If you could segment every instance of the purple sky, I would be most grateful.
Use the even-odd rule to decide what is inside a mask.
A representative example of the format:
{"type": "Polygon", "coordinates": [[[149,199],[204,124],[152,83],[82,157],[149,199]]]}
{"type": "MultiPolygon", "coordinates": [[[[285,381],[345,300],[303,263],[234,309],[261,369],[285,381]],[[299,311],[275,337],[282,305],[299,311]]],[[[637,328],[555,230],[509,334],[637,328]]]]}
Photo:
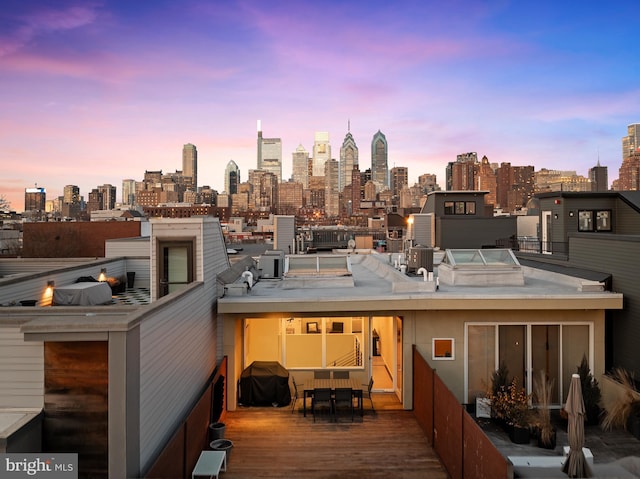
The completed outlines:
{"type": "Polygon", "coordinates": [[[171,1],[3,0],[0,19],[0,191],[17,211],[24,209],[24,189],[35,185],[46,187],[48,200],[60,195],[65,184],[76,184],[86,200],[90,189],[105,183],[116,185],[120,201],[122,178],[142,179],[145,170],[179,171],[183,143],[194,143],[199,151],[198,183],[223,191],[223,169],[231,158],[239,165],[243,182],[256,164],[256,120],[261,119],[264,136],[282,138],[285,179],[291,175],[291,154],[300,143],[311,152],[315,131],[328,131],[336,159],[349,122],[358,147],[361,170],[370,167],[371,138],[380,129],[389,143],[389,166],[408,166],[411,185],[423,173],[435,173],[444,189],[446,164],[460,153],[475,151],[492,162],[576,171],[583,175],[598,162],[609,168],[609,180],[617,179],[621,158],[621,139],[628,124],[640,122],[640,58],[635,47],[640,4],[637,0],[601,2],[513,1],[313,1],[171,1]]]}

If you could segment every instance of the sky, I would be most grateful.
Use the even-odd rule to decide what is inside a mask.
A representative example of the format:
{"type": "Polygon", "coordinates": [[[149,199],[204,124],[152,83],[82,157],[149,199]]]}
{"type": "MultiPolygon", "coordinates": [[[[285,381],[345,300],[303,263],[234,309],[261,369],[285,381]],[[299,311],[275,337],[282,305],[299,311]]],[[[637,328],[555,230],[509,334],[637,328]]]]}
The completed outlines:
{"type": "Polygon", "coordinates": [[[76,184],[86,200],[91,189],[106,183],[116,185],[119,202],[123,179],[143,180],[145,170],[181,171],[183,144],[192,143],[198,148],[198,183],[224,191],[224,168],[231,159],[239,165],[242,182],[256,166],[256,121],[261,120],[263,136],[282,138],[283,178],[291,177],[291,155],[300,144],[312,152],[315,131],[329,131],[332,154],[336,159],[349,127],[358,147],[360,170],[371,167],[371,140],[378,129],[387,137],[389,166],[408,166],[410,185],[422,174],[433,173],[444,190],[446,165],[460,153],[475,152],[495,163],[574,171],[585,176],[596,163],[607,166],[610,182],[617,178],[622,159],[621,138],[627,134],[627,125],[640,122],[640,56],[637,52],[637,23],[640,7],[638,0],[573,2],[505,0],[390,1],[168,0],[111,1],[73,0],[3,0],[0,12],[0,192],[16,211],[24,210],[24,188],[46,187],[48,200],[61,195],[65,185],[76,184]]]}

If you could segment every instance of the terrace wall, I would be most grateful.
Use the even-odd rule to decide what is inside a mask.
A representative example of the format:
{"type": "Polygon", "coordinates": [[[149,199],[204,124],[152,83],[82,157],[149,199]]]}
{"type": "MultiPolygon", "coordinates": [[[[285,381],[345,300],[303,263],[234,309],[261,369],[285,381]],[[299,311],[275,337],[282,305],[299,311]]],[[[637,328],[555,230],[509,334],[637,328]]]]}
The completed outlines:
{"type": "Polygon", "coordinates": [[[413,353],[414,414],[444,466],[452,479],[513,479],[513,466],[499,451],[438,376],[436,370],[432,369],[414,346],[413,353]]]}

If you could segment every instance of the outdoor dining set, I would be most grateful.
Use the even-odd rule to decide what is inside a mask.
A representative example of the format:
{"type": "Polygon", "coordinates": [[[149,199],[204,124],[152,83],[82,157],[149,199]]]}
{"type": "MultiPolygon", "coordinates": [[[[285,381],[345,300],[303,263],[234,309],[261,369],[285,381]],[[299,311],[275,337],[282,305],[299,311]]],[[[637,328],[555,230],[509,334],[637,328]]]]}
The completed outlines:
{"type": "Polygon", "coordinates": [[[311,412],[315,421],[317,415],[325,411],[329,412],[329,419],[337,420],[338,410],[344,410],[350,413],[353,422],[356,407],[359,411],[360,415],[364,415],[363,399],[371,400],[371,407],[375,412],[371,395],[371,391],[373,384],[373,377],[368,384],[362,384],[358,379],[350,378],[349,371],[331,371],[314,371],[314,378],[307,381],[303,384],[297,384],[293,377],[294,395],[292,399],[292,411],[294,410],[299,396],[298,387],[302,388],[303,414],[306,418],[307,408],[307,399],[311,400],[311,412]]]}

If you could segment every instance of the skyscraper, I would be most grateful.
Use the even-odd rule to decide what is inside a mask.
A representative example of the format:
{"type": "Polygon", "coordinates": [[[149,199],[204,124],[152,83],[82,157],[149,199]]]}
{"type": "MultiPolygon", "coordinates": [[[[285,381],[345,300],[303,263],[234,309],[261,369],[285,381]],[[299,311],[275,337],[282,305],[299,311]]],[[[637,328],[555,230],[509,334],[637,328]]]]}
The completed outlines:
{"type": "Polygon", "coordinates": [[[393,196],[398,197],[401,191],[404,187],[408,185],[408,167],[392,167],[390,174],[391,189],[393,196]]]}
{"type": "Polygon", "coordinates": [[[78,186],[74,185],[66,185],[63,190],[62,212],[62,216],[70,218],[77,218],[80,214],[81,207],[80,200],[80,190],[78,186]]]}
{"type": "Polygon", "coordinates": [[[182,174],[185,178],[187,187],[197,192],[197,150],[195,145],[188,143],[183,146],[182,157],[182,174]]]}
{"type": "Polygon", "coordinates": [[[622,160],[624,161],[626,157],[632,156],[633,153],[640,148],[640,123],[628,125],[628,136],[622,138],[622,160]]]}
{"type": "Polygon", "coordinates": [[[339,191],[342,192],[345,186],[349,185],[351,182],[351,174],[354,168],[358,168],[358,148],[350,131],[346,135],[340,150],[339,177],[339,191]]]}
{"type": "Polygon", "coordinates": [[[334,159],[330,159],[325,162],[324,174],[325,180],[325,212],[328,217],[334,217],[339,215],[339,194],[338,190],[339,180],[339,169],[338,162],[334,159]]]}
{"type": "Polygon", "coordinates": [[[476,189],[476,179],[479,169],[479,164],[476,151],[457,155],[456,161],[448,163],[446,171],[446,189],[450,191],[468,191],[476,189]]]}
{"type": "Polygon", "coordinates": [[[127,205],[132,205],[135,203],[136,187],[136,181],[133,179],[124,179],[122,182],[122,204],[127,205]]]}
{"type": "Polygon", "coordinates": [[[257,156],[257,169],[269,172],[275,175],[278,182],[282,182],[282,143],[280,138],[263,138],[260,119],[258,121],[258,132],[257,145],[258,149],[257,156]]]}
{"type": "Polygon", "coordinates": [[[329,141],[329,132],[316,132],[314,136],[313,156],[312,161],[313,161],[312,174],[314,176],[324,176],[324,168],[325,164],[331,157],[331,149],[329,141]]]}
{"type": "Polygon", "coordinates": [[[34,188],[25,188],[25,204],[24,211],[45,212],[46,194],[46,189],[42,187],[37,187],[37,184],[34,188]]]}
{"type": "Polygon", "coordinates": [[[599,192],[608,191],[608,170],[606,166],[601,166],[598,160],[597,165],[589,169],[588,175],[591,182],[592,190],[599,192]]]}
{"type": "Polygon", "coordinates": [[[241,182],[240,177],[240,170],[237,164],[232,160],[230,160],[227,165],[225,169],[225,192],[229,195],[233,194],[238,193],[238,186],[241,182]]]}
{"type": "Polygon", "coordinates": [[[636,150],[633,154],[628,155],[623,161],[619,171],[618,187],[620,191],[636,191],[640,190],[640,151],[636,150]]]}
{"type": "Polygon", "coordinates": [[[111,210],[115,208],[116,200],[116,187],[109,184],[105,184],[96,188],[101,193],[102,197],[101,200],[102,202],[99,209],[104,210],[111,210]]]}
{"type": "Polygon", "coordinates": [[[292,155],[292,177],[294,182],[302,183],[304,189],[308,188],[309,166],[309,155],[305,148],[300,144],[292,155]]]}
{"type": "Polygon", "coordinates": [[[371,145],[371,161],[372,179],[376,185],[377,188],[383,189],[389,186],[388,153],[388,147],[385,135],[379,130],[373,137],[371,145]]]}

